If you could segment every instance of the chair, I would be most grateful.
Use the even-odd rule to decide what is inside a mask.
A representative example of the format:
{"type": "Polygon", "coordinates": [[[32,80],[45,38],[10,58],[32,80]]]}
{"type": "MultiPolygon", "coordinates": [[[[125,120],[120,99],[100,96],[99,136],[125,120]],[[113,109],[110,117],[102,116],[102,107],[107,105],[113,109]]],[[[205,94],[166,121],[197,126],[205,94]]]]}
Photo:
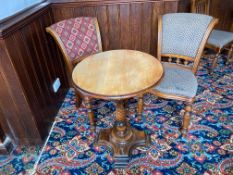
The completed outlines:
{"type": "MultiPolygon", "coordinates": [[[[64,20],[56,23],[46,28],[46,30],[55,40],[61,51],[63,55],[64,61],[66,65],[69,81],[70,86],[72,86],[72,71],[75,65],[83,59],[88,56],[102,51],[102,47],[100,33],[97,18],[93,17],[78,17],[64,20]]],[[[80,94],[76,91],[77,101],[77,106],[81,105],[81,98],[80,94]]]]}
{"type": "MultiPolygon", "coordinates": [[[[230,32],[219,30],[214,29],[211,33],[207,42],[206,47],[215,51],[216,52],[216,56],[215,54],[214,57],[211,68],[212,71],[216,66],[217,62],[218,57],[219,59],[220,54],[224,49],[229,51],[228,52],[227,61],[228,61],[232,58],[233,52],[233,33],[231,32],[230,32]]],[[[197,13],[209,15],[210,0],[192,0],[191,11],[193,13],[197,13]]]]}
{"type": "Polygon", "coordinates": [[[197,90],[198,85],[197,80],[195,76],[202,53],[204,49],[205,44],[211,31],[218,20],[210,16],[200,14],[184,13],[169,13],[171,14],[166,14],[159,18],[158,29],[158,44],[157,55],[158,59],[162,62],[164,70],[164,75],[159,84],[150,92],[159,97],[167,99],[178,100],[184,101],[186,105],[184,112],[183,119],[183,123],[181,129],[182,134],[185,136],[188,131],[190,120],[190,113],[192,109],[192,104],[194,100],[197,90]]]}

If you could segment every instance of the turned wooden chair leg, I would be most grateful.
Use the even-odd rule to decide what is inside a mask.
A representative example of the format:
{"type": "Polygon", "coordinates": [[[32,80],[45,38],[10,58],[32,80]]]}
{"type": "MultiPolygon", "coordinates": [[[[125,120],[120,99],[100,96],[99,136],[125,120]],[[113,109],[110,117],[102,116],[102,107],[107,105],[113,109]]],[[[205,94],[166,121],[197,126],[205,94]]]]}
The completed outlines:
{"type": "Polygon", "coordinates": [[[75,91],[76,99],[76,107],[79,108],[81,106],[82,102],[82,98],[79,92],[75,91]]]}
{"type": "Polygon", "coordinates": [[[91,128],[92,131],[95,131],[95,125],[94,114],[92,110],[92,107],[91,102],[89,97],[84,97],[85,106],[87,109],[88,116],[91,128]]]}
{"type": "Polygon", "coordinates": [[[139,96],[138,97],[137,112],[137,118],[138,122],[141,122],[142,118],[143,106],[144,101],[143,103],[143,95],[141,95],[139,96]]]}
{"type": "Polygon", "coordinates": [[[220,48],[217,54],[216,54],[213,60],[212,65],[210,69],[209,73],[213,72],[213,71],[215,68],[217,64],[217,61],[220,55],[220,48]]]}
{"type": "Polygon", "coordinates": [[[183,117],[183,123],[181,129],[182,135],[185,136],[187,135],[190,122],[190,117],[191,119],[190,113],[192,109],[192,103],[188,102],[189,103],[186,103],[185,111],[183,117]]]}
{"type": "Polygon", "coordinates": [[[230,61],[233,61],[233,44],[232,44],[228,52],[227,61],[228,64],[230,61]]]}

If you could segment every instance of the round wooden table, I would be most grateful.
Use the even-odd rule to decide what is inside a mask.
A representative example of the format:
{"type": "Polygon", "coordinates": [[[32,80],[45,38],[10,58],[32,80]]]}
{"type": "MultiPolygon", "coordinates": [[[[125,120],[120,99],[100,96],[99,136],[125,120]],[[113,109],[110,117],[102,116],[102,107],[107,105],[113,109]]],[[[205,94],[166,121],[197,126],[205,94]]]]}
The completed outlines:
{"type": "Polygon", "coordinates": [[[90,98],[95,98],[111,100],[116,100],[116,120],[113,128],[101,130],[97,139],[97,144],[106,144],[112,148],[114,152],[115,167],[126,167],[132,147],[148,144],[149,138],[144,132],[131,127],[128,123],[125,117],[125,113],[123,101],[125,99],[137,96],[138,98],[138,106],[137,117],[141,118],[143,107],[143,94],[149,91],[156,85],[163,75],[163,68],[160,62],[154,57],[148,54],[139,51],[131,50],[112,50],[110,51],[102,52],[88,57],[76,65],[72,74],[72,79],[75,87],[84,97],[85,104],[88,111],[88,115],[91,125],[94,126],[94,116],[91,109],[90,98]]]}

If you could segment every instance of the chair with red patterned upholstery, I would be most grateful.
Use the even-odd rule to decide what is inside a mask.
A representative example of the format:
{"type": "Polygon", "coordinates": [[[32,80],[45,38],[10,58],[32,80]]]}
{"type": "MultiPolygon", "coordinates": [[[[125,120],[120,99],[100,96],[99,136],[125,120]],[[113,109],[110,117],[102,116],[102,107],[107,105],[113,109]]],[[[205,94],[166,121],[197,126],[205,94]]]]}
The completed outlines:
{"type": "MultiPolygon", "coordinates": [[[[73,18],[60,21],[46,28],[46,31],[52,35],[60,49],[63,55],[64,60],[66,65],[70,86],[72,86],[72,79],[71,77],[74,66],[83,59],[88,56],[102,51],[102,47],[100,33],[97,18],[93,17],[76,17],[78,18],[73,18]]],[[[77,99],[77,106],[81,105],[81,98],[77,91],[76,93],[77,99]]]]}

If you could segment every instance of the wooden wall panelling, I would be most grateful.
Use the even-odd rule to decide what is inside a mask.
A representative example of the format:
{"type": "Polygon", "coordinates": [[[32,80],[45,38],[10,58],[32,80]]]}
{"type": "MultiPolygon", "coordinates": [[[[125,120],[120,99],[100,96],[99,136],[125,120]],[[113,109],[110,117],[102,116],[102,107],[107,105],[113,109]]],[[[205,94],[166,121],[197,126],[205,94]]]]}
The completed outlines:
{"type": "Polygon", "coordinates": [[[233,0],[223,0],[225,1],[219,0],[211,0],[210,3],[210,15],[211,15],[219,19],[219,23],[217,24],[216,28],[223,30],[231,31],[230,30],[231,26],[233,23],[233,0]]]}
{"type": "Polygon", "coordinates": [[[10,113],[7,104],[10,103],[3,102],[4,118],[14,118],[15,123],[9,125],[14,130],[16,139],[20,144],[31,143],[37,143],[47,136],[49,128],[55,116],[67,90],[68,84],[64,64],[61,56],[57,49],[56,45],[51,37],[46,33],[45,28],[53,23],[53,19],[50,8],[46,7],[34,14],[22,22],[25,23],[16,29],[7,34],[2,40],[5,50],[8,54],[3,56],[3,61],[2,65],[4,73],[7,77],[4,79],[9,85],[11,92],[7,95],[4,91],[3,93],[4,99],[7,99],[13,92],[16,97],[12,97],[15,105],[14,112],[10,113]],[[61,82],[61,89],[55,94],[52,89],[52,84],[57,77],[59,77],[61,82]],[[6,64],[6,55],[11,64],[11,68],[8,72],[4,71],[6,64]],[[16,79],[18,80],[13,82],[8,82],[13,71],[16,79]]]}
{"type": "MultiPolygon", "coordinates": [[[[120,24],[119,28],[120,32],[120,37],[119,37],[121,42],[119,43],[121,44],[120,47],[124,49],[130,49],[130,43],[133,42],[128,39],[128,35],[127,34],[131,33],[130,39],[131,38],[132,38],[134,34],[130,31],[130,23],[131,19],[130,21],[131,16],[130,11],[130,6],[125,4],[120,4],[119,7],[119,18],[120,24]]],[[[134,37],[136,37],[135,35],[134,37]]]]}
{"type": "Polygon", "coordinates": [[[101,28],[101,35],[103,50],[107,50],[110,46],[110,38],[108,37],[109,35],[108,23],[109,19],[108,20],[107,6],[99,6],[96,10],[97,19],[101,19],[102,20],[98,20],[99,25],[101,28]]]}
{"type": "Polygon", "coordinates": [[[102,42],[104,50],[121,49],[134,49],[150,53],[154,55],[156,50],[157,40],[157,19],[158,15],[165,13],[172,12],[177,12],[178,8],[178,0],[162,1],[131,1],[88,1],[64,3],[61,2],[52,4],[52,9],[54,17],[55,22],[57,22],[67,18],[82,16],[96,16],[98,19],[101,34],[102,42]]]}
{"type": "Polygon", "coordinates": [[[177,10],[174,12],[178,12],[179,5],[179,1],[165,0],[164,1],[163,4],[164,2],[164,7],[162,8],[164,11],[164,13],[173,13],[175,8],[177,10]]]}
{"type": "MultiPolygon", "coordinates": [[[[48,94],[48,90],[43,88],[44,84],[45,84],[43,76],[45,76],[41,69],[41,65],[42,59],[38,55],[37,49],[35,45],[33,37],[31,36],[31,32],[34,32],[31,26],[26,26],[28,27],[16,32],[11,37],[7,38],[8,45],[8,49],[11,55],[11,57],[22,83],[29,105],[30,104],[32,111],[36,111],[32,117],[36,116],[36,121],[38,126],[43,126],[43,120],[47,115],[43,110],[47,104],[49,106],[49,101],[51,97],[48,94]],[[37,73],[41,75],[40,78],[37,73]]],[[[30,127],[26,127],[25,129],[30,129],[30,127]]],[[[43,130],[40,131],[43,133],[43,130]]]]}
{"type": "MultiPolygon", "coordinates": [[[[210,15],[215,17],[219,19],[219,22],[215,28],[223,30],[230,31],[231,27],[231,26],[233,23],[233,0],[223,0],[225,1],[219,0],[210,0],[210,15]]],[[[191,0],[180,0],[179,3],[179,12],[190,12],[191,10],[191,0]]]]}
{"type": "MultiPolygon", "coordinates": [[[[151,27],[151,31],[150,48],[150,52],[151,54],[156,56],[157,52],[157,47],[158,31],[158,16],[167,12],[165,11],[164,7],[164,3],[159,3],[161,4],[153,4],[152,12],[151,27]]],[[[175,13],[177,9],[174,9],[174,11],[175,13]]]]}
{"type": "MultiPolygon", "coordinates": [[[[15,135],[14,130],[10,130],[9,122],[7,121],[15,121],[14,119],[16,118],[16,122],[19,120],[14,116],[16,116],[15,108],[15,104],[13,103],[12,96],[9,89],[7,84],[8,84],[6,80],[7,78],[4,74],[2,67],[4,62],[3,63],[3,58],[7,56],[4,49],[3,45],[1,44],[0,44],[0,80],[1,84],[0,89],[0,123],[5,136],[7,134],[16,142],[17,142],[17,138],[15,135]],[[2,107],[6,107],[7,105],[7,109],[2,107]]],[[[19,128],[17,124],[16,126],[16,130],[19,130],[19,128]]],[[[7,64],[5,65],[4,63],[4,66],[7,66],[7,64]]],[[[1,40],[0,43],[1,43],[3,42],[1,40]]]]}
{"type": "MultiPolygon", "coordinates": [[[[105,26],[103,27],[107,27],[109,31],[109,35],[108,35],[110,42],[110,46],[107,50],[119,49],[121,44],[120,43],[120,29],[119,12],[119,5],[117,4],[115,5],[108,5],[107,8],[107,14],[109,19],[108,20],[108,26],[105,26]]],[[[101,30],[103,26],[100,26],[100,30],[101,30]]],[[[104,33],[103,35],[105,35],[104,33]]],[[[128,39],[130,39],[129,37],[128,39]]],[[[130,38],[130,35],[129,36],[130,38]]]]}
{"type": "MultiPolygon", "coordinates": [[[[40,33],[46,38],[44,47],[48,55],[50,59],[50,66],[53,66],[55,75],[59,75],[61,77],[62,85],[62,89],[64,89],[69,85],[68,80],[66,76],[67,73],[65,68],[65,64],[63,60],[63,57],[53,38],[49,34],[45,32],[45,27],[50,26],[52,21],[53,24],[54,22],[53,15],[51,9],[49,12],[49,15],[44,14],[44,17],[40,19],[40,25],[41,31],[40,33]],[[46,19],[48,20],[45,20],[46,19]],[[54,58],[56,59],[53,59],[54,58]]],[[[49,65],[48,68],[50,68],[49,65]]]]}
{"type": "Polygon", "coordinates": [[[0,99],[1,109],[4,116],[6,122],[2,123],[7,125],[11,129],[9,133],[12,136],[16,143],[23,142],[27,142],[25,138],[35,138],[32,142],[41,142],[39,135],[38,129],[37,129],[35,120],[26,98],[24,94],[24,91],[21,85],[21,83],[17,73],[15,69],[9,54],[5,46],[5,42],[1,40],[1,49],[0,51],[1,55],[0,59],[1,59],[0,69],[1,73],[2,83],[0,94],[1,98],[0,99]]]}
{"type": "MultiPolygon", "coordinates": [[[[141,35],[141,39],[142,51],[149,53],[151,53],[150,47],[151,45],[152,44],[147,41],[153,41],[151,40],[152,36],[152,32],[154,33],[157,31],[152,31],[152,27],[153,28],[157,26],[147,27],[149,26],[158,20],[155,20],[153,23],[152,19],[152,15],[153,11],[151,7],[152,4],[148,3],[145,4],[143,4],[142,9],[142,22],[141,31],[142,29],[141,35]]],[[[156,14],[161,14],[160,12],[156,14]]],[[[159,5],[154,5],[157,6],[159,5]]],[[[158,37],[153,37],[156,38],[158,37]]],[[[154,4],[156,4],[155,2],[154,4]]],[[[133,35],[132,37],[134,37],[133,35]]],[[[135,37],[137,37],[136,35],[135,37]]]]}
{"type": "MultiPolygon", "coordinates": [[[[130,36],[128,33],[128,40],[132,41],[130,43],[130,45],[131,49],[140,50],[141,48],[141,37],[142,27],[141,29],[142,23],[142,13],[141,4],[134,3],[136,4],[134,4],[129,5],[131,6],[130,17],[131,25],[129,30],[132,32],[130,36]]],[[[148,42],[150,43],[150,39],[148,42]]],[[[149,29],[149,26],[148,27],[149,29]]]]}
{"type": "Polygon", "coordinates": [[[178,11],[181,12],[190,12],[191,10],[191,0],[180,0],[179,2],[178,11]]]}

